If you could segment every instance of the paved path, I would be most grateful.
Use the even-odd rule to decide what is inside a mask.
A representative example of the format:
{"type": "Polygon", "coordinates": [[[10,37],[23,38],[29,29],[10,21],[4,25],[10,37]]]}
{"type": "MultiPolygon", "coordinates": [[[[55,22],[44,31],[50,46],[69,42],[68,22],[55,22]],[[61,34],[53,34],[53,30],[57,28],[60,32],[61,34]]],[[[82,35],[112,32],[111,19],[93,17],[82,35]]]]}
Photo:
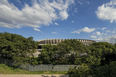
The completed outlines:
{"type": "Polygon", "coordinates": [[[69,77],[69,75],[53,75],[47,74],[49,75],[45,74],[41,74],[43,75],[37,74],[0,74],[0,77],[69,77]]]}

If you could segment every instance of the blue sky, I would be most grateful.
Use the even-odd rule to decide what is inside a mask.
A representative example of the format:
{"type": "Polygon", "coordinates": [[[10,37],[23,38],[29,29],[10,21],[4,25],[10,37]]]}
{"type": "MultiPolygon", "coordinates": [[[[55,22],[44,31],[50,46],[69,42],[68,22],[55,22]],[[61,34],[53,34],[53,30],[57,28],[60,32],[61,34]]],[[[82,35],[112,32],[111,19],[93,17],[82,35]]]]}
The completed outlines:
{"type": "Polygon", "coordinates": [[[34,37],[34,40],[51,39],[88,39],[100,41],[115,42],[116,36],[116,0],[0,0],[0,32],[6,32],[13,33],[21,35],[25,37],[30,37],[30,36],[34,37]]]}

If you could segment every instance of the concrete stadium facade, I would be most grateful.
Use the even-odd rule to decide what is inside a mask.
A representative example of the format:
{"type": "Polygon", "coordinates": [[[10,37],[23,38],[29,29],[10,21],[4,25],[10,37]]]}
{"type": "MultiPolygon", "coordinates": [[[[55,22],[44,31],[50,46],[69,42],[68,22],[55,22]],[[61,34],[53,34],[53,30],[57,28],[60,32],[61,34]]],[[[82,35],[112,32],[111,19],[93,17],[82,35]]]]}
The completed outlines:
{"type": "Polygon", "coordinates": [[[92,40],[80,39],[44,39],[46,40],[41,40],[37,41],[39,42],[39,45],[46,45],[47,44],[56,45],[66,40],[76,40],[81,42],[85,45],[89,45],[93,43],[94,43],[96,42],[92,40]]]}

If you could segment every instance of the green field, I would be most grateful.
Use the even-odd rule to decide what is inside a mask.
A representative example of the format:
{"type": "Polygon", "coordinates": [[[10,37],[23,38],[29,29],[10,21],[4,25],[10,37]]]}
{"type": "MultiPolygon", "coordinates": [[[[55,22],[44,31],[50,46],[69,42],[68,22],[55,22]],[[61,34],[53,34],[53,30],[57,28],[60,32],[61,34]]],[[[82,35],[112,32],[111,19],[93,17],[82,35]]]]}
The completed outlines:
{"type": "Polygon", "coordinates": [[[18,68],[18,69],[7,66],[4,64],[0,64],[0,74],[67,74],[67,72],[64,72],[60,71],[62,72],[49,71],[40,71],[32,72],[24,70],[18,68]]]}

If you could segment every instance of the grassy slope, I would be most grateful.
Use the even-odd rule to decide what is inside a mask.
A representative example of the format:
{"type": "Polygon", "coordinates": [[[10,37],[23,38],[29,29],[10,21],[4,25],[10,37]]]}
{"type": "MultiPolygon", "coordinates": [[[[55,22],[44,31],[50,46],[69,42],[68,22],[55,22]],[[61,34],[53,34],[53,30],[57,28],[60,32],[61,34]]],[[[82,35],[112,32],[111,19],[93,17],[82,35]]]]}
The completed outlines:
{"type": "Polygon", "coordinates": [[[11,67],[6,66],[5,64],[0,64],[0,74],[66,74],[66,72],[56,72],[46,71],[42,72],[44,71],[34,72],[30,72],[25,70],[19,69],[15,69],[11,67]]]}
{"type": "Polygon", "coordinates": [[[22,73],[20,74],[28,73],[28,71],[23,70],[19,69],[15,69],[11,67],[9,67],[4,64],[0,64],[0,74],[15,74],[22,73]]]}

